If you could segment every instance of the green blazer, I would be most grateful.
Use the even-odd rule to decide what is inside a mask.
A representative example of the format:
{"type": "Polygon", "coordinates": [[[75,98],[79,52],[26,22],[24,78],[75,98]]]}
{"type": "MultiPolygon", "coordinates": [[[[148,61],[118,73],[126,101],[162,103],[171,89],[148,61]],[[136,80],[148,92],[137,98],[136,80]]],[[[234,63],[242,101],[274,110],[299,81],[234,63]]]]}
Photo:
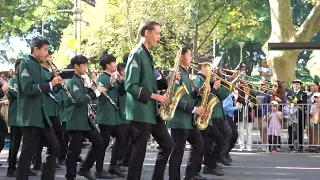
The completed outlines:
{"type": "MultiPolygon", "coordinates": [[[[43,99],[44,98],[46,102],[43,107],[44,111],[49,117],[52,116],[58,116],[58,105],[57,101],[52,98],[55,98],[56,91],[56,87],[55,86],[51,92],[50,91],[51,96],[48,94],[44,95],[43,99]]],[[[44,69],[40,72],[42,72],[42,76],[45,77],[46,81],[49,82],[53,77],[53,73],[48,69],[44,67],[41,67],[44,69]]]]}
{"type": "MultiPolygon", "coordinates": [[[[106,97],[102,94],[98,99],[99,100],[99,104],[97,108],[96,121],[97,124],[112,125],[118,125],[125,124],[126,120],[121,118],[120,115],[119,111],[114,108],[114,107],[106,97]]],[[[119,106],[119,102],[118,104],[120,94],[122,93],[123,95],[124,91],[124,84],[122,83],[115,82],[114,86],[112,87],[110,83],[110,81],[111,75],[105,72],[97,79],[97,81],[101,87],[105,87],[108,88],[107,93],[111,99],[115,102],[117,106],[119,106]]]]}
{"type": "Polygon", "coordinates": [[[126,103],[126,94],[124,91],[123,95],[119,95],[118,102],[119,112],[118,110],[119,116],[119,121],[123,122],[121,123],[124,124],[129,124],[132,122],[127,120],[126,119],[126,113],[125,109],[126,103]]]}
{"type": "MultiPolygon", "coordinates": [[[[69,117],[70,116],[67,112],[67,106],[68,106],[70,102],[69,103],[69,99],[68,97],[63,89],[60,89],[59,94],[60,96],[58,104],[59,108],[59,112],[60,120],[61,123],[65,123],[69,117]]],[[[67,81],[66,84],[67,84],[71,81],[67,81]]]]}
{"type": "Polygon", "coordinates": [[[44,104],[48,103],[48,101],[45,97],[48,93],[52,91],[52,89],[48,81],[43,75],[44,70],[41,65],[39,61],[35,58],[29,54],[29,59],[21,62],[19,70],[18,79],[18,103],[17,120],[23,122],[23,126],[29,126],[43,128],[50,126],[52,126],[51,121],[48,114],[44,110],[44,104]]]}
{"type": "Polygon", "coordinates": [[[75,130],[80,131],[88,131],[95,127],[95,124],[89,119],[88,114],[88,103],[92,100],[97,98],[94,92],[87,93],[86,88],[85,90],[84,85],[81,77],[77,74],[75,74],[75,76],[67,82],[67,87],[73,98],[75,102],[74,104],[70,104],[70,102],[67,106],[67,110],[66,114],[70,115],[69,116],[69,117],[66,121],[66,127],[67,131],[75,130]]]}
{"type": "Polygon", "coordinates": [[[214,107],[212,114],[212,118],[221,118],[226,120],[226,118],[223,108],[223,100],[227,98],[230,93],[229,90],[223,87],[221,87],[216,90],[213,88],[212,87],[212,92],[218,97],[220,102],[214,107]]]}
{"type": "Polygon", "coordinates": [[[17,94],[18,84],[16,75],[14,76],[9,81],[9,83],[12,88],[9,89],[8,92],[7,96],[9,101],[8,118],[8,126],[15,126],[20,127],[23,125],[21,121],[19,123],[17,120],[17,106],[18,108],[17,99],[17,94]]]}
{"type": "Polygon", "coordinates": [[[194,95],[191,83],[190,83],[186,69],[184,69],[180,67],[179,72],[181,73],[181,77],[180,82],[176,80],[175,89],[176,89],[181,86],[183,82],[186,86],[188,90],[189,94],[184,94],[180,100],[177,106],[173,119],[167,122],[167,126],[168,128],[179,129],[191,129],[195,128],[193,125],[193,116],[192,112],[194,108],[194,95]]]}
{"type": "Polygon", "coordinates": [[[150,54],[143,44],[140,44],[136,47],[135,47],[129,56],[128,61],[126,68],[126,72],[125,89],[127,93],[126,100],[126,119],[132,121],[136,121],[154,124],[156,124],[157,106],[157,102],[150,98],[152,93],[157,93],[158,89],[157,81],[154,67],[154,63],[150,54]]]}

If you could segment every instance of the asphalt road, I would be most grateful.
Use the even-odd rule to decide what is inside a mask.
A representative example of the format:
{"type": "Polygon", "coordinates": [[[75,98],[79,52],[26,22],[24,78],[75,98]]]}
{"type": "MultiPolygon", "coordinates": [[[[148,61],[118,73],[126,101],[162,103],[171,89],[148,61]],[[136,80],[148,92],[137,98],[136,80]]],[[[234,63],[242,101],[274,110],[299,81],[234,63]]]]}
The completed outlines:
{"type": "MultiPolygon", "coordinates": [[[[219,177],[211,175],[204,175],[210,180],[282,180],[314,180],[319,179],[320,161],[320,154],[309,154],[305,153],[301,154],[292,154],[286,153],[270,154],[258,152],[232,152],[233,163],[231,167],[224,167],[225,176],[219,177]]],[[[155,152],[148,152],[145,159],[143,170],[142,180],[150,180],[152,175],[156,154],[155,152]]],[[[2,163],[2,167],[0,167],[0,179],[15,179],[6,177],[7,164],[6,161],[8,154],[8,149],[6,148],[0,153],[0,162],[2,163]]],[[[188,156],[188,152],[186,152],[182,162],[181,173],[184,173],[188,156]]],[[[64,179],[65,169],[57,171],[56,176],[57,180],[64,179]]],[[[110,158],[110,152],[107,152],[105,160],[105,169],[107,169],[110,158]]],[[[83,149],[82,155],[84,158],[88,149],[83,149]]],[[[28,178],[31,179],[40,179],[39,176],[28,178]]],[[[77,177],[77,179],[83,179],[85,178],[77,177]]],[[[168,179],[167,172],[165,179],[168,179]]],[[[91,172],[94,173],[94,167],[91,172]]],[[[43,158],[45,153],[44,151],[43,158]]]]}

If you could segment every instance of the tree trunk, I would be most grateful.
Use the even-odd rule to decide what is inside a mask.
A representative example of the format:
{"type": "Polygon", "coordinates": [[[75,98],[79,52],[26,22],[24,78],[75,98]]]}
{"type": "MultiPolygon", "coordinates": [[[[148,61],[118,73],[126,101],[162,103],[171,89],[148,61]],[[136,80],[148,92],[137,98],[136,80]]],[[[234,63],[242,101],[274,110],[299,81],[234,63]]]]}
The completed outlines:
{"type": "Polygon", "coordinates": [[[267,60],[269,65],[273,68],[274,73],[273,78],[275,80],[281,80],[287,82],[289,82],[295,79],[295,71],[297,59],[300,51],[290,50],[292,51],[272,51],[268,52],[268,42],[304,42],[308,41],[319,31],[320,27],[319,21],[320,17],[320,2],[316,3],[316,4],[304,22],[300,27],[297,32],[294,27],[292,18],[291,1],[289,0],[269,0],[270,7],[271,19],[272,31],[269,40],[264,44],[263,49],[267,56],[267,60]]]}

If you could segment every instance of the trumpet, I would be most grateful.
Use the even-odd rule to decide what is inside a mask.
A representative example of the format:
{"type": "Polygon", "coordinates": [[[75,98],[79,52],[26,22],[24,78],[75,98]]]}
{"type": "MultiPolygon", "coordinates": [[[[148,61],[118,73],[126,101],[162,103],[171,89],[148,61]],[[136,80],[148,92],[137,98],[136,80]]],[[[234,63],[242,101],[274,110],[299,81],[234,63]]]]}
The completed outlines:
{"type": "MultiPolygon", "coordinates": [[[[102,92],[102,95],[104,95],[116,110],[119,110],[119,108],[116,104],[106,92],[102,92]]],[[[90,74],[91,73],[87,73],[87,75],[92,83],[92,85],[95,86],[90,88],[92,89],[97,89],[99,87],[94,80],[90,74]]]]}
{"type": "MultiPolygon", "coordinates": [[[[75,103],[75,101],[72,96],[70,92],[64,84],[61,84],[62,89],[64,90],[68,98],[70,103],[73,104],[75,103]]],[[[55,69],[58,69],[56,65],[52,62],[53,63],[49,63],[49,61],[46,62],[49,64],[49,65],[52,71],[54,72],[55,69]]],[[[52,96],[54,97],[51,93],[49,94],[52,98],[52,96]]],[[[54,99],[56,100],[55,97],[54,99]]]]}
{"type": "MultiPolygon", "coordinates": [[[[236,94],[233,90],[234,86],[234,84],[238,79],[240,76],[240,74],[238,74],[238,76],[231,82],[228,81],[224,79],[217,74],[213,72],[211,72],[211,75],[215,76],[217,78],[226,84],[226,85],[221,84],[221,86],[229,90],[229,91],[233,91],[233,93],[244,99],[246,98],[242,96],[237,93],[236,94]]],[[[200,71],[199,68],[196,67],[196,65],[202,65],[199,63],[192,62],[189,67],[197,71],[200,71]]],[[[255,97],[249,94],[246,95],[248,95],[252,98],[258,101],[260,100],[255,97]]],[[[256,104],[252,102],[251,101],[252,105],[257,106],[257,104],[256,104]]],[[[243,90],[239,89],[241,91],[245,93],[243,90]]]]}

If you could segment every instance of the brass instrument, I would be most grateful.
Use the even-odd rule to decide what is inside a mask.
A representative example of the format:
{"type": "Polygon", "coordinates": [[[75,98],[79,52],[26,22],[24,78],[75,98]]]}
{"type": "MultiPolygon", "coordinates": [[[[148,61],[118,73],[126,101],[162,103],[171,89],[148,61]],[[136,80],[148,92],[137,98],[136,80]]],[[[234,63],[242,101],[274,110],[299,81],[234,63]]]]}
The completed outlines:
{"type": "MultiPolygon", "coordinates": [[[[72,104],[76,103],[75,102],[70,92],[64,84],[61,84],[62,89],[64,90],[68,98],[70,103],[72,104]]],[[[58,69],[56,65],[52,62],[53,63],[49,63],[47,60],[47,62],[49,65],[53,73],[55,70],[56,69],[58,69]]],[[[55,97],[50,93],[49,96],[50,94],[51,98],[55,97]]]]}
{"type": "MultiPolygon", "coordinates": [[[[210,100],[208,100],[210,93],[211,88],[210,87],[210,83],[211,75],[209,72],[206,76],[205,82],[201,88],[199,88],[203,90],[202,93],[201,101],[199,107],[200,107],[204,108],[206,113],[205,114],[204,116],[198,116],[194,122],[195,126],[200,130],[204,130],[208,127],[209,121],[211,118],[212,113],[214,106],[220,102],[218,98],[214,95],[210,100]]],[[[210,64],[205,64],[204,66],[211,69],[211,68],[210,64]]]]}
{"type": "Polygon", "coordinates": [[[174,116],[178,103],[184,94],[189,94],[188,90],[184,83],[182,83],[182,85],[175,90],[174,89],[175,83],[175,79],[176,75],[179,71],[180,59],[182,51],[182,50],[179,46],[179,50],[177,54],[176,53],[175,63],[173,69],[174,72],[173,72],[164,95],[165,96],[171,99],[171,103],[170,104],[166,106],[162,104],[158,112],[162,120],[168,121],[171,120],[174,116]]]}
{"type": "MultiPolygon", "coordinates": [[[[222,84],[220,85],[223,87],[231,91],[233,91],[234,83],[237,82],[237,81],[240,76],[240,74],[238,74],[238,76],[231,82],[228,81],[222,78],[217,74],[213,72],[211,72],[211,75],[213,75],[220,80],[226,84],[228,85],[226,86],[222,84]]],[[[201,71],[196,67],[197,66],[195,65],[200,63],[196,63],[192,62],[189,67],[197,71],[201,71]]],[[[258,99],[253,96],[249,94],[246,94],[252,98],[256,99],[258,101],[260,100],[258,99]]],[[[237,93],[233,92],[235,94],[244,99],[246,98],[242,96],[237,93]]],[[[251,101],[252,105],[257,106],[257,104],[256,104],[252,102],[251,101]]],[[[239,89],[237,90],[239,90],[243,92],[244,92],[243,90],[239,89]]]]}

